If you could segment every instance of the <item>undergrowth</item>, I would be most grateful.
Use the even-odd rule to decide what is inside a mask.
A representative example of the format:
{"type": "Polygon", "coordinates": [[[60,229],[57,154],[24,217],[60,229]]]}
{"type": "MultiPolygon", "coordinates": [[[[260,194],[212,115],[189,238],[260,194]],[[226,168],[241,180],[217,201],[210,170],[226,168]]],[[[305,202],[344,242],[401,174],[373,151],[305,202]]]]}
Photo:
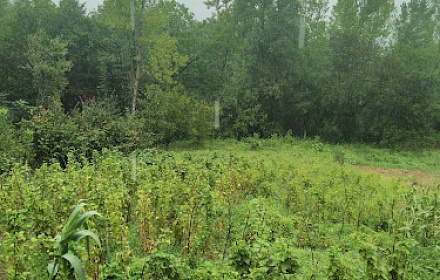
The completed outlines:
{"type": "MultiPolygon", "coordinates": [[[[411,186],[379,175],[363,173],[352,164],[374,155],[389,159],[386,151],[350,146],[329,146],[317,140],[305,141],[289,137],[261,140],[256,137],[237,142],[228,140],[207,142],[195,149],[187,143],[171,146],[169,150],[144,150],[127,157],[116,151],[105,150],[93,156],[93,161],[81,160],[72,155],[65,170],[59,164],[45,165],[33,171],[24,165],[18,165],[0,177],[0,233],[0,268],[8,279],[47,279],[46,267],[53,254],[53,237],[61,228],[78,200],[85,199],[89,209],[101,213],[102,218],[91,221],[87,227],[101,238],[101,248],[92,247],[87,253],[77,241],[69,245],[84,264],[88,276],[92,279],[395,279],[436,279],[440,277],[439,226],[440,202],[438,189],[411,186]]],[[[439,157],[436,151],[417,159],[416,154],[394,152],[394,157],[401,159],[402,164],[425,161],[428,168],[436,166],[430,159],[439,157]]]]}

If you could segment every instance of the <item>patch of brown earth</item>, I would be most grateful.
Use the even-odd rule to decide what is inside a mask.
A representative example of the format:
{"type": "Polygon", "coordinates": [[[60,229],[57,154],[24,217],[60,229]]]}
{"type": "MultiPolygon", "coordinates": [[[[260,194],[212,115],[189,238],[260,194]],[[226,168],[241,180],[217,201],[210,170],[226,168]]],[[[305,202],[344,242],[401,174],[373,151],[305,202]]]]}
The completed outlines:
{"type": "Polygon", "coordinates": [[[375,166],[358,166],[359,170],[369,173],[378,173],[390,178],[401,179],[406,182],[410,185],[421,185],[429,187],[436,187],[440,185],[440,171],[434,170],[408,170],[396,168],[381,167],[375,166]]]}

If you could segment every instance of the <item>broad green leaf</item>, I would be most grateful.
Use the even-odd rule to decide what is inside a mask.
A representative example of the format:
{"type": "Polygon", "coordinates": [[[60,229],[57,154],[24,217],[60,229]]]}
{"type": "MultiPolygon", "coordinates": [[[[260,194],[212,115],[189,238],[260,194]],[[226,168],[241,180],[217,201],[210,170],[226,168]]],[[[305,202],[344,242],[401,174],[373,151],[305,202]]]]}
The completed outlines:
{"type": "Polygon", "coordinates": [[[85,203],[81,203],[77,205],[69,217],[69,218],[65,226],[62,231],[63,233],[71,231],[71,229],[75,220],[76,220],[81,210],[86,204],[85,203]]]}
{"type": "Polygon", "coordinates": [[[86,277],[85,270],[79,258],[78,258],[74,255],[70,253],[65,253],[67,254],[62,255],[62,258],[66,259],[71,265],[74,269],[76,275],[79,280],[86,280],[86,277]]]}
{"type": "Polygon", "coordinates": [[[49,278],[48,278],[49,280],[53,279],[56,274],[58,273],[59,265],[57,262],[53,262],[48,264],[47,269],[49,274],[49,278]]]}
{"type": "Polygon", "coordinates": [[[90,217],[94,215],[101,216],[98,212],[94,211],[88,211],[77,218],[73,221],[71,226],[71,230],[69,233],[68,231],[69,235],[72,231],[74,231],[80,228],[90,217]]]}
{"type": "Polygon", "coordinates": [[[67,239],[74,241],[78,241],[87,236],[92,237],[101,248],[101,244],[99,239],[97,235],[92,232],[88,230],[82,230],[73,233],[68,236],[67,239]]]}
{"type": "Polygon", "coordinates": [[[61,235],[57,234],[59,235],[56,235],[55,240],[57,246],[60,246],[61,240],[61,235]]]}

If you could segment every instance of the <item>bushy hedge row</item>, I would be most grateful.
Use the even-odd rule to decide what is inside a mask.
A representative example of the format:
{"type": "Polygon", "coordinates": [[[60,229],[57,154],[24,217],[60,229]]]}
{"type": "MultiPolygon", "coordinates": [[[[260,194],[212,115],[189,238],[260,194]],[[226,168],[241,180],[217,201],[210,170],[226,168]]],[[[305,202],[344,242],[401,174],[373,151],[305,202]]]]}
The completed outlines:
{"type": "Polygon", "coordinates": [[[213,125],[213,110],[210,106],[174,91],[165,92],[159,89],[151,89],[148,101],[143,103],[136,116],[126,113],[121,113],[113,102],[101,102],[83,107],[81,111],[72,111],[68,114],[43,108],[32,108],[24,104],[0,111],[0,128],[2,132],[0,139],[2,144],[0,148],[0,170],[8,170],[14,162],[28,162],[34,167],[40,166],[44,163],[59,162],[64,168],[67,164],[68,153],[72,152],[76,159],[91,157],[94,151],[101,151],[105,149],[117,149],[127,154],[137,149],[143,149],[161,145],[167,145],[173,141],[188,139],[200,141],[208,137],[212,131],[213,125]]]}

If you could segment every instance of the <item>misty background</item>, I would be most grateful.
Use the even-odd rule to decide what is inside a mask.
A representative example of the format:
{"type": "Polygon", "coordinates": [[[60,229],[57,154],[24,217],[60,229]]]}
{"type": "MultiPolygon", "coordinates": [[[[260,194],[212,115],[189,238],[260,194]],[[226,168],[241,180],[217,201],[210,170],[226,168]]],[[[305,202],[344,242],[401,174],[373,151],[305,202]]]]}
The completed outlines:
{"type": "MultiPolygon", "coordinates": [[[[197,20],[201,20],[205,19],[210,16],[211,16],[214,11],[213,9],[208,9],[204,3],[203,4],[204,0],[177,0],[177,2],[179,2],[183,4],[188,7],[191,12],[194,13],[195,17],[197,20]]],[[[89,1],[82,1],[83,4],[84,2],[88,12],[91,12],[96,10],[99,5],[102,5],[103,1],[104,0],[91,0],[89,1]]],[[[406,0],[396,0],[395,3],[396,3],[396,7],[399,7],[402,3],[408,1],[406,0]]],[[[338,1],[334,0],[330,0],[330,5],[333,6],[338,1]]],[[[58,4],[60,0],[54,0],[54,3],[58,4]]]]}

